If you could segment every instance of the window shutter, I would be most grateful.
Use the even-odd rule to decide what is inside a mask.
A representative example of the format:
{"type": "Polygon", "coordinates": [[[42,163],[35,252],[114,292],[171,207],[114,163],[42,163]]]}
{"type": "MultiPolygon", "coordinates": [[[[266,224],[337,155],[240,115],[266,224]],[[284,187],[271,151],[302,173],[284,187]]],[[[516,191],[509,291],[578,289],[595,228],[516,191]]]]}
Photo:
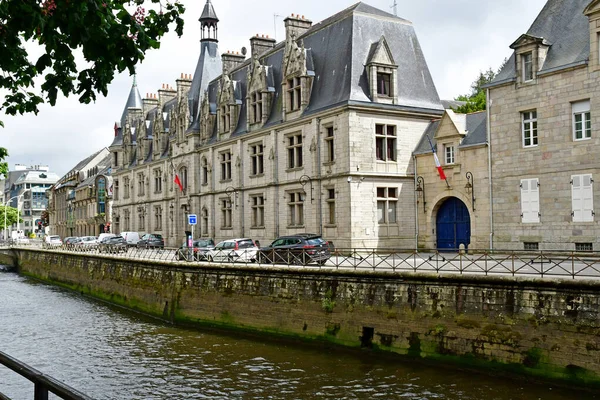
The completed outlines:
{"type": "Polygon", "coordinates": [[[572,218],[573,222],[579,222],[583,221],[583,194],[582,175],[575,175],[571,177],[572,187],[572,218]]]}
{"type": "Polygon", "coordinates": [[[539,223],[539,197],[538,178],[533,179],[526,179],[521,181],[521,199],[522,221],[524,223],[539,223]]]}
{"type": "Polygon", "coordinates": [[[585,175],[578,175],[572,176],[572,194],[573,222],[594,222],[593,193],[593,182],[591,173],[585,175]]]}

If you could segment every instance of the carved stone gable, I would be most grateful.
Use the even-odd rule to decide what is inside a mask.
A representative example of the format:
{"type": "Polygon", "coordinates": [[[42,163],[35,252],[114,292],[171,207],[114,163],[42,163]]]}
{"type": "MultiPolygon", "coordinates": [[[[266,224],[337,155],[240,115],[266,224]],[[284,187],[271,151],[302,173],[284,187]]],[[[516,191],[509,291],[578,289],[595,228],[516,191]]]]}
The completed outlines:
{"type": "Polygon", "coordinates": [[[306,56],[306,52],[304,46],[298,46],[295,40],[289,40],[286,44],[286,48],[284,62],[285,67],[284,72],[285,70],[284,76],[288,77],[294,75],[303,76],[307,76],[306,56]]]}
{"type": "Polygon", "coordinates": [[[395,62],[391,51],[384,36],[382,36],[375,48],[370,58],[366,64],[376,63],[374,64],[389,65],[394,66],[395,62]]]}
{"type": "Polygon", "coordinates": [[[229,76],[230,75],[224,74],[221,83],[219,101],[219,105],[226,104],[230,104],[235,103],[234,87],[233,82],[229,76]]]}
{"type": "Polygon", "coordinates": [[[248,71],[248,80],[249,84],[248,93],[267,91],[267,67],[263,66],[257,58],[253,58],[253,62],[252,67],[248,71]]]}

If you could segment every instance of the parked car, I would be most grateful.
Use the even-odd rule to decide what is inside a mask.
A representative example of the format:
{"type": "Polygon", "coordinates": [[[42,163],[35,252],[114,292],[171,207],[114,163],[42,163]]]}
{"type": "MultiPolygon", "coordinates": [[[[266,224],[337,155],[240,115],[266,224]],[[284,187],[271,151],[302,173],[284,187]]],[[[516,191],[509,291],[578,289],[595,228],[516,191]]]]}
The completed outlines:
{"type": "Polygon", "coordinates": [[[120,234],[126,241],[129,246],[136,246],[140,239],[140,236],[138,232],[134,232],[126,231],[125,232],[121,232],[120,234]]]}
{"type": "Polygon", "coordinates": [[[66,237],[64,241],[64,245],[67,249],[74,250],[78,249],[77,246],[82,240],[82,238],[80,237],[66,237]]]}
{"type": "Polygon", "coordinates": [[[119,253],[123,252],[126,253],[128,249],[128,245],[125,239],[122,236],[116,235],[114,236],[105,238],[103,241],[98,244],[98,251],[101,253],[119,253]]]}
{"type": "Polygon", "coordinates": [[[43,243],[43,247],[56,247],[64,245],[61,239],[60,236],[56,235],[45,235],[43,243]]]}
{"type": "Polygon", "coordinates": [[[137,248],[164,248],[164,240],[161,234],[145,234],[137,243],[137,248]]]}
{"type": "Polygon", "coordinates": [[[98,242],[100,243],[106,238],[114,237],[117,236],[116,234],[112,233],[100,233],[98,237],[98,242]]]}
{"type": "Polygon", "coordinates": [[[213,261],[222,262],[234,262],[238,261],[243,262],[255,262],[258,248],[253,240],[248,238],[241,238],[239,239],[231,239],[220,242],[214,248],[210,249],[206,252],[206,259],[211,262],[213,261]]]}
{"type": "Polygon", "coordinates": [[[331,257],[330,244],[317,234],[304,233],[279,237],[268,246],[260,248],[257,256],[259,263],[274,263],[297,264],[305,265],[314,262],[322,266],[331,257]]]}
{"type": "MultiPolygon", "coordinates": [[[[207,254],[209,250],[215,247],[213,239],[199,239],[193,241],[193,259],[198,261],[203,260],[207,260],[207,254]]],[[[188,260],[189,249],[187,247],[186,243],[183,243],[176,251],[176,258],[179,260],[188,260]]]]}
{"type": "Polygon", "coordinates": [[[76,249],[81,251],[85,251],[92,250],[97,248],[98,242],[97,237],[93,236],[85,236],[80,238],[81,240],[75,243],[74,244],[76,249]]]}

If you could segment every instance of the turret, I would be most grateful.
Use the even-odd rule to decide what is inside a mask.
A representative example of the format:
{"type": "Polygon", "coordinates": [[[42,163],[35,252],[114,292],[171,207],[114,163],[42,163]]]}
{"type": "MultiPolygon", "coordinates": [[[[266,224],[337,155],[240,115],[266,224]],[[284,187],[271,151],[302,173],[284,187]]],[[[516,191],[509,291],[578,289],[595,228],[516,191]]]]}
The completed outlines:
{"type": "Polygon", "coordinates": [[[201,41],[218,41],[217,34],[217,25],[219,21],[210,0],[208,0],[204,7],[202,14],[199,20],[201,24],[201,41]]]}

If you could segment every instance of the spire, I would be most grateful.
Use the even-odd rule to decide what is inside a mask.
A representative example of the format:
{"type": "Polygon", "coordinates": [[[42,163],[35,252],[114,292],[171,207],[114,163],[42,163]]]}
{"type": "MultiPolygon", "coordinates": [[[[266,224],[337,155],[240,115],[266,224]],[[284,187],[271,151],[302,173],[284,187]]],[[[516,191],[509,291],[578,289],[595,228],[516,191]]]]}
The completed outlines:
{"type": "Polygon", "coordinates": [[[132,86],[125,106],[122,114],[121,121],[121,127],[124,127],[127,120],[128,110],[130,108],[136,108],[143,109],[143,102],[137,87],[137,82],[136,75],[134,73],[132,86]]]}
{"type": "Polygon", "coordinates": [[[201,24],[201,40],[203,41],[208,40],[213,41],[217,41],[217,25],[219,21],[212,4],[210,0],[207,0],[205,5],[201,16],[199,20],[201,24]]]}

